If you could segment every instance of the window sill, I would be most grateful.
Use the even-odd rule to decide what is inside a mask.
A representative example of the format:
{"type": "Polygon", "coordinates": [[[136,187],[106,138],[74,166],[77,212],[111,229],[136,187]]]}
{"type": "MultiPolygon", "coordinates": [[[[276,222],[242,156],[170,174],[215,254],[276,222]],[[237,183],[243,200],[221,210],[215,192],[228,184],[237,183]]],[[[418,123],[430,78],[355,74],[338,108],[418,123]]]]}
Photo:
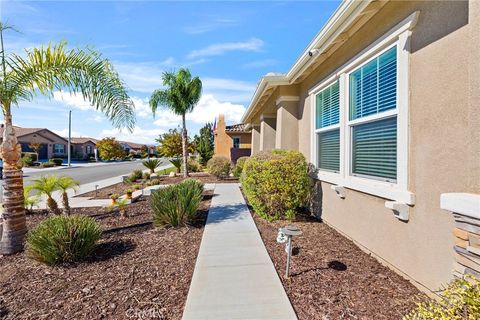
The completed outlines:
{"type": "Polygon", "coordinates": [[[391,183],[379,181],[356,177],[343,178],[338,174],[328,172],[318,171],[316,175],[318,180],[338,185],[350,189],[373,195],[386,199],[401,202],[410,205],[415,205],[415,194],[405,189],[401,189],[398,185],[391,183]]]}

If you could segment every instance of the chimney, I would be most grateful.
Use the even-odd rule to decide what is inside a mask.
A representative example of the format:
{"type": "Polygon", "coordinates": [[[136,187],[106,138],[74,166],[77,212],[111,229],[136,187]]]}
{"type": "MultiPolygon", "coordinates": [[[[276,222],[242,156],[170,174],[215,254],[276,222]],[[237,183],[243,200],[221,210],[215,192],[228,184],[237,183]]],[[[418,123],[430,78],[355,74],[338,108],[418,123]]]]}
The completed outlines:
{"type": "Polygon", "coordinates": [[[224,114],[219,114],[217,126],[217,131],[219,131],[224,132],[226,127],[225,118],[224,114]]]}

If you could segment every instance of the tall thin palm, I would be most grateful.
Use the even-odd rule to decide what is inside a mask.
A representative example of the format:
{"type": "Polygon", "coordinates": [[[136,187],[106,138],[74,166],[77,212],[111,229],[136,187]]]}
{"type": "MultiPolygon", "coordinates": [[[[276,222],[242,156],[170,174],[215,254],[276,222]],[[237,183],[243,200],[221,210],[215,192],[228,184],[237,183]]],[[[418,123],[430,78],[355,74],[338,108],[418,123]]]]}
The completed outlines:
{"type": "Polygon", "coordinates": [[[180,69],[178,73],[168,72],[163,73],[162,78],[165,89],[159,89],[154,91],[151,96],[149,102],[154,114],[159,106],[165,107],[170,110],[175,114],[180,115],[182,118],[183,129],[182,130],[182,142],[184,173],[184,177],[188,176],[187,160],[188,160],[187,136],[186,121],[186,114],[192,111],[200,99],[202,90],[202,83],[199,77],[192,78],[190,71],[187,69],[180,69]]]}
{"type": "Polygon", "coordinates": [[[12,254],[22,250],[26,231],[25,210],[23,206],[23,176],[21,168],[21,146],[18,142],[12,124],[12,118],[11,107],[22,101],[31,101],[37,93],[50,96],[56,91],[67,90],[75,93],[79,93],[97,109],[106,115],[112,122],[115,127],[126,127],[131,131],[135,125],[134,108],[133,103],[129,97],[124,83],[120,80],[109,61],[101,56],[101,54],[88,48],[84,49],[67,49],[65,42],[40,48],[26,49],[24,57],[14,54],[6,55],[4,47],[4,31],[12,28],[0,22],[0,102],[5,122],[1,150],[1,156],[4,165],[3,172],[3,203],[4,211],[0,220],[0,254],[12,254]]]}
{"type": "Polygon", "coordinates": [[[53,175],[49,176],[43,176],[39,178],[33,180],[33,184],[29,186],[32,190],[36,190],[40,196],[47,196],[47,205],[50,210],[56,215],[61,214],[57,201],[53,197],[53,193],[59,189],[58,180],[60,179],[56,176],[53,175]]]}
{"type": "Polygon", "coordinates": [[[71,210],[69,205],[68,190],[70,189],[74,189],[72,190],[77,191],[79,186],[79,182],[76,180],[68,176],[60,176],[57,181],[57,184],[58,188],[62,193],[62,198],[63,210],[64,214],[69,215],[71,210]]]}

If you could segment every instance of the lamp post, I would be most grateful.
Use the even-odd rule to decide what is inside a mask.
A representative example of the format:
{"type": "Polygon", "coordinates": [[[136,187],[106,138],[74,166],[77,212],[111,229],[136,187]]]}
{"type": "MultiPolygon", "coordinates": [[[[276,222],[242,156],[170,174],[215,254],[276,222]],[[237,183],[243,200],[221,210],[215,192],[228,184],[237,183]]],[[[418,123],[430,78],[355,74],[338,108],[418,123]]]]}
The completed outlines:
{"type": "Polygon", "coordinates": [[[68,167],[72,166],[71,165],[71,120],[72,110],[70,110],[69,113],[69,123],[68,138],[67,153],[67,157],[68,167]]]}

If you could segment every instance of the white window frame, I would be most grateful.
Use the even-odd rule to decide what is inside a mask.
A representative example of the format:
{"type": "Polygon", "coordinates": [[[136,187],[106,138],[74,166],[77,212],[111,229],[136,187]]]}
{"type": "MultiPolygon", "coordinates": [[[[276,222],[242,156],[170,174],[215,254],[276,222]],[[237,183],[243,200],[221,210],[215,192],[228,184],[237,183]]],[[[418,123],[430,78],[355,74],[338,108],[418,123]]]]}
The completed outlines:
{"type": "MultiPolygon", "coordinates": [[[[318,148],[318,141],[317,139],[318,133],[327,132],[333,130],[340,129],[340,151],[342,138],[341,133],[341,119],[339,119],[339,123],[316,129],[317,107],[316,105],[317,101],[317,96],[324,90],[335,84],[336,81],[339,80],[337,77],[333,77],[322,83],[318,89],[313,96],[314,111],[313,112],[314,116],[313,120],[314,136],[313,134],[314,146],[314,154],[312,154],[313,159],[313,163],[318,167],[319,160],[317,146],[318,148]]],[[[339,170],[340,171],[336,172],[329,170],[317,168],[326,174],[338,175],[341,174],[342,166],[341,151],[340,154],[339,170]]],[[[341,111],[341,103],[339,107],[340,108],[339,113],[341,118],[342,109],[341,111]]],[[[339,89],[339,98],[341,101],[340,90],[340,86],[339,89]]]]}
{"type": "Polygon", "coordinates": [[[56,154],[65,154],[65,145],[63,144],[54,143],[53,146],[53,153],[56,154]],[[62,152],[57,152],[56,147],[58,146],[62,146],[62,152]]]}
{"type": "Polygon", "coordinates": [[[409,130],[408,126],[409,108],[409,58],[411,29],[415,26],[419,12],[415,12],[409,16],[349,61],[335,71],[326,79],[311,89],[308,93],[311,100],[312,109],[311,152],[311,162],[318,165],[317,144],[317,133],[334,128],[331,126],[316,130],[316,94],[333,83],[334,81],[339,80],[340,110],[340,172],[336,173],[323,170],[317,170],[317,178],[323,181],[388,199],[394,200],[411,205],[415,205],[415,195],[408,190],[408,152],[409,130]],[[349,75],[359,67],[382,54],[393,46],[397,46],[397,101],[396,108],[376,114],[349,121],[349,75]],[[351,174],[351,150],[352,146],[351,133],[353,125],[384,119],[393,116],[397,116],[397,177],[395,182],[390,182],[363,176],[355,176],[351,174]]]}

